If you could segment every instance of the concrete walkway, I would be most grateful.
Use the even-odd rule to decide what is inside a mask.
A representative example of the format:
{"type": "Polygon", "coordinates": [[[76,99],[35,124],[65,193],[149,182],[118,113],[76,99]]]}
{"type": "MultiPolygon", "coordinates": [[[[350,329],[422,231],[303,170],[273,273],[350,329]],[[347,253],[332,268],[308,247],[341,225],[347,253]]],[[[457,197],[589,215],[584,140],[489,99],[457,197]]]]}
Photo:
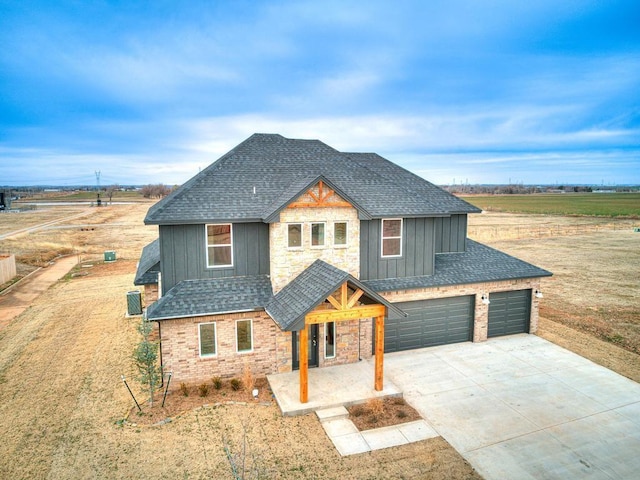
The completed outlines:
{"type": "Polygon", "coordinates": [[[42,268],[34,272],[0,294],[0,331],[4,328],[16,317],[29,307],[33,301],[53,284],[69,272],[77,263],[78,257],[73,255],[67,257],[61,258],[45,268],[42,268]]]}
{"type": "Polygon", "coordinates": [[[362,453],[411,443],[439,436],[437,432],[423,420],[419,420],[402,424],[363,431],[359,431],[352,421],[348,417],[348,411],[344,406],[315,411],[326,433],[342,456],[362,453]]]}
{"type": "Polygon", "coordinates": [[[465,343],[384,355],[386,377],[403,391],[405,400],[420,412],[425,420],[460,453],[464,456],[485,479],[638,479],[640,469],[640,385],[605,368],[536,336],[524,334],[490,340],[484,343],[465,343]]]}

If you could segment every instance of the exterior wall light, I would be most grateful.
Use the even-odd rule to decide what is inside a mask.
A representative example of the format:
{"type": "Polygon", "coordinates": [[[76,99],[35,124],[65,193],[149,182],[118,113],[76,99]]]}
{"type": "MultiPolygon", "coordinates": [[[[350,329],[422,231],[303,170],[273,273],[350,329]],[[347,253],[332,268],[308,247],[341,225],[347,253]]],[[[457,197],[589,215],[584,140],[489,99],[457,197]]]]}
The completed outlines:
{"type": "Polygon", "coordinates": [[[535,297],[541,299],[539,298],[543,298],[543,295],[541,291],[539,290],[535,290],[535,297]]]}
{"type": "Polygon", "coordinates": [[[483,294],[481,298],[483,304],[488,305],[490,304],[490,300],[489,299],[488,294],[483,294]]]}

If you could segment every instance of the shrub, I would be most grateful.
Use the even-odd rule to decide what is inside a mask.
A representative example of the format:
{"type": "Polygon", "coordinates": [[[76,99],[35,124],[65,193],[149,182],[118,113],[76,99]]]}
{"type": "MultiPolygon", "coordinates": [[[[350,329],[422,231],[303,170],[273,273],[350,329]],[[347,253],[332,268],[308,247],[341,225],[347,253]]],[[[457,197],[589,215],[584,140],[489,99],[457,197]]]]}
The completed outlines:
{"type": "Polygon", "coordinates": [[[373,416],[378,416],[384,414],[384,404],[381,398],[372,398],[366,401],[366,406],[367,408],[373,416]]]}
{"type": "Polygon", "coordinates": [[[404,398],[402,397],[392,397],[392,403],[395,405],[406,405],[406,402],[404,398]]]}
{"type": "Polygon", "coordinates": [[[244,365],[242,380],[242,384],[244,388],[247,393],[251,394],[255,384],[255,378],[254,378],[249,365],[247,361],[244,365]]]}
{"type": "Polygon", "coordinates": [[[399,410],[396,412],[396,416],[401,419],[403,419],[407,417],[408,415],[405,410],[399,410]]]}
{"type": "Polygon", "coordinates": [[[183,395],[183,396],[188,397],[189,393],[187,385],[183,382],[180,385],[180,390],[183,395]]]}
{"type": "Polygon", "coordinates": [[[239,390],[242,384],[242,383],[239,379],[235,378],[230,379],[230,383],[232,390],[237,391],[239,390]]]}
{"type": "Polygon", "coordinates": [[[222,387],[223,383],[221,378],[216,376],[212,378],[212,382],[213,386],[216,390],[220,390],[222,387]]]}
{"type": "Polygon", "coordinates": [[[205,397],[208,395],[209,391],[209,385],[206,383],[201,383],[198,388],[200,397],[205,397]]]}

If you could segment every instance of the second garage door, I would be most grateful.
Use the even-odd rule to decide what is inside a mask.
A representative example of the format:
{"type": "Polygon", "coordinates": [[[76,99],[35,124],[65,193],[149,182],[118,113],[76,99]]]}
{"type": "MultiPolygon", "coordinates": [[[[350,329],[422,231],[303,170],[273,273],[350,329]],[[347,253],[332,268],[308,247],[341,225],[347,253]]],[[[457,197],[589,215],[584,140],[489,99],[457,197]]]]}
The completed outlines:
{"type": "Polygon", "coordinates": [[[397,319],[388,319],[385,323],[385,353],[453,343],[471,341],[473,336],[474,296],[464,296],[447,298],[396,303],[397,307],[407,313],[409,317],[397,319]]]}
{"type": "Polygon", "coordinates": [[[493,337],[521,333],[528,333],[530,320],[531,290],[522,290],[490,293],[490,297],[488,328],[488,337],[493,337]]]}

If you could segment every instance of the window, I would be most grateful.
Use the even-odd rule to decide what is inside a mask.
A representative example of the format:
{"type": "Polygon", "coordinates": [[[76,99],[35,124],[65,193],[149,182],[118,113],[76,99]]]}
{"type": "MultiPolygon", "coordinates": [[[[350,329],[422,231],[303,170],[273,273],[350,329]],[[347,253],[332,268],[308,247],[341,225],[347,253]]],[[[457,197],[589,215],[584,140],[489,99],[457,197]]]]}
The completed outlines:
{"type": "Polygon", "coordinates": [[[302,223],[296,223],[294,224],[288,224],[288,248],[298,248],[302,247],[302,223]]]}
{"type": "Polygon", "coordinates": [[[311,223],[311,246],[325,246],[325,223],[311,223]]]}
{"type": "Polygon", "coordinates": [[[207,263],[208,267],[225,267],[232,266],[232,228],[231,224],[220,224],[216,225],[207,225],[207,263]]]}
{"type": "Polygon", "coordinates": [[[347,246],[347,222],[335,222],[334,225],[334,245],[339,246],[347,246]]]}
{"type": "Polygon", "coordinates": [[[382,219],[382,257],[397,257],[402,255],[402,219],[382,219]]]}
{"type": "Polygon", "coordinates": [[[334,358],[336,354],[335,353],[335,322],[326,322],[325,325],[325,358],[334,358]]]}
{"type": "Polygon", "coordinates": [[[252,351],[252,320],[236,320],[236,329],[237,351],[239,353],[252,351]]]}
{"type": "Polygon", "coordinates": [[[216,349],[216,323],[204,323],[199,325],[199,334],[200,356],[202,357],[215,356],[217,352],[216,349]]]}

